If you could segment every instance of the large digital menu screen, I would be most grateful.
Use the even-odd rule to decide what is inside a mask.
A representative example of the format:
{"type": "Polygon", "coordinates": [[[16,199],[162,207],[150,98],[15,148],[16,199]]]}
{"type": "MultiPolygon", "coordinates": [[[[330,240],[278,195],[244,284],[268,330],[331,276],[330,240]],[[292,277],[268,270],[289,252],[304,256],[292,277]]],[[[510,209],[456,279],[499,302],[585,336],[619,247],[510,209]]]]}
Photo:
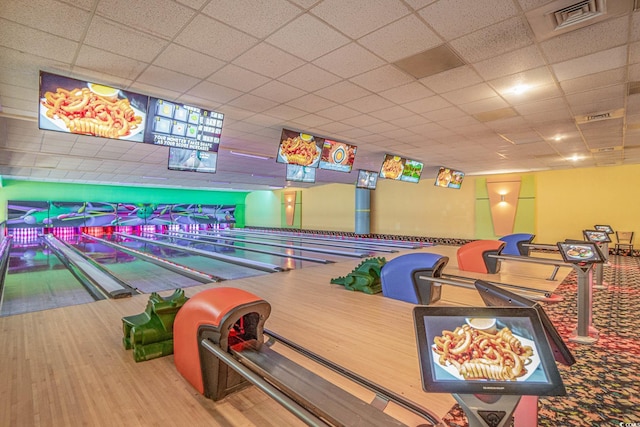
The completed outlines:
{"type": "Polygon", "coordinates": [[[445,307],[419,306],[414,308],[414,322],[421,368],[422,382],[424,391],[458,393],[516,395],[565,395],[565,390],[538,314],[534,308],[499,307],[494,308],[474,307],[445,307]]]}
{"type": "Polygon", "coordinates": [[[183,104],[150,97],[147,121],[145,128],[145,142],[172,147],[204,151],[218,151],[222,129],[223,114],[183,104]]]}
{"type": "Polygon", "coordinates": [[[380,178],[396,180],[418,183],[424,166],[422,162],[417,161],[390,154],[386,154],[381,167],[379,175],[380,178]]]}
{"type": "Polygon", "coordinates": [[[324,138],[319,137],[309,134],[291,130],[283,129],[276,159],[277,162],[282,163],[317,168],[319,163],[324,141],[324,138]]]}
{"type": "Polygon", "coordinates": [[[67,77],[41,72],[40,77],[40,97],[38,121],[40,129],[140,142],[144,142],[144,130],[146,123],[148,100],[146,96],[107,86],[82,81],[67,77]]]}
{"type": "Polygon", "coordinates": [[[217,152],[186,149],[171,147],[169,148],[168,163],[168,169],[172,170],[214,173],[216,172],[217,158],[217,152]]]}
{"type": "Polygon", "coordinates": [[[464,172],[444,167],[440,167],[434,184],[435,186],[449,188],[460,189],[465,176],[464,172]]]}
{"type": "Polygon", "coordinates": [[[222,128],[223,114],[184,104],[151,97],[117,88],[70,78],[40,71],[40,91],[39,128],[49,130],[107,138],[120,139],[186,149],[217,152],[222,128]]]}
{"type": "Polygon", "coordinates": [[[351,172],[355,158],[357,147],[346,143],[325,139],[322,146],[321,159],[320,157],[319,168],[343,172],[351,172]]]}

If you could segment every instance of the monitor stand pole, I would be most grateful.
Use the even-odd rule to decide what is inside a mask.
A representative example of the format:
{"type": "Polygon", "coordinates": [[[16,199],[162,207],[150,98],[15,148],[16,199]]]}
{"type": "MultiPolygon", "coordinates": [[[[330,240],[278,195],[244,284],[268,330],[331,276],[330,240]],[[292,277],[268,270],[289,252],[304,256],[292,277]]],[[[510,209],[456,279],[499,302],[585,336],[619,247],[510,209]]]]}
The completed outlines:
{"type": "Polygon", "coordinates": [[[608,263],[609,254],[608,243],[606,242],[602,242],[600,248],[601,246],[601,251],[604,257],[604,263],[600,263],[596,264],[595,271],[595,275],[596,281],[593,287],[594,289],[601,290],[607,289],[608,283],[604,282],[603,274],[604,270],[604,265],[608,263]]]}
{"type": "Polygon", "coordinates": [[[577,274],[577,280],[578,284],[577,288],[577,326],[569,341],[576,342],[582,344],[592,344],[598,341],[599,332],[596,328],[592,326],[592,279],[593,271],[592,264],[580,265],[575,264],[574,268],[577,274]]]}
{"type": "Polygon", "coordinates": [[[469,427],[500,427],[509,426],[513,417],[514,412],[521,396],[517,395],[485,395],[463,394],[453,394],[453,396],[462,408],[467,416],[469,427]]]}

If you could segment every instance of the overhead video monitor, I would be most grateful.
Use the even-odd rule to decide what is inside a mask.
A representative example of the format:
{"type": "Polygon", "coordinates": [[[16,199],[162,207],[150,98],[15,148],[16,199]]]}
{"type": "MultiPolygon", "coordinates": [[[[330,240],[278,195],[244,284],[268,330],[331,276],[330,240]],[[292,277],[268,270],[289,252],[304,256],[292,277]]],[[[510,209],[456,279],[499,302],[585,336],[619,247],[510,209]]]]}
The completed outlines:
{"type": "Polygon", "coordinates": [[[179,148],[169,147],[168,168],[170,170],[215,173],[216,171],[217,159],[217,152],[193,150],[179,148]]]}
{"type": "Polygon", "coordinates": [[[484,302],[486,306],[493,307],[533,307],[537,311],[553,353],[555,361],[568,366],[573,365],[576,361],[573,355],[542,307],[539,303],[507,290],[491,283],[480,280],[475,280],[475,286],[484,302]]]}
{"type": "Polygon", "coordinates": [[[319,167],[321,169],[332,170],[342,172],[351,172],[355,158],[357,147],[346,143],[325,139],[323,143],[319,167]]]}
{"type": "Polygon", "coordinates": [[[567,241],[563,242],[558,242],[557,245],[564,261],[568,263],[600,263],[604,262],[604,258],[596,243],[584,241],[567,241]]]}
{"type": "Polygon", "coordinates": [[[416,306],[413,311],[423,389],[428,392],[440,392],[466,394],[529,395],[542,396],[566,395],[566,392],[537,311],[533,308],[499,307],[450,307],[416,306]],[[478,353],[477,348],[484,348],[484,352],[478,353]]]}
{"type": "Polygon", "coordinates": [[[296,165],[290,164],[286,164],[286,180],[289,181],[294,182],[315,183],[316,177],[316,168],[296,165]]]}
{"type": "Polygon", "coordinates": [[[278,163],[282,163],[317,168],[320,160],[324,139],[310,134],[286,129],[282,129],[281,138],[278,149],[276,160],[278,163]]]}
{"type": "Polygon", "coordinates": [[[440,167],[434,184],[435,186],[449,188],[460,189],[465,176],[464,172],[444,167],[440,167]]]}
{"type": "Polygon", "coordinates": [[[401,181],[417,183],[419,182],[424,165],[422,162],[390,154],[386,154],[379,173],[379,177],[385,179],[397,180],[401,181]]]}
{"type": "Polygon", "coordinates": [[[368,189],[375,190],[377,185],[378,173],[376,172],[365,170],[359,170],[356,185],[357,188],[363,188],[368,189]]]}
{"type": "Polygon", "coordinates": [[[583,233],[586,240],[590,242],[599,243],[611,243],[612,241],[606,231],[588,230],[584,230],[583,233]]]}
{"type": "Polygon", "coordinates": [[[595,225],[594,228],[598,231],[603,231],[607,233],[608,234],[613,234],[614,232],[611,226],[609,225],[595,225]]]}

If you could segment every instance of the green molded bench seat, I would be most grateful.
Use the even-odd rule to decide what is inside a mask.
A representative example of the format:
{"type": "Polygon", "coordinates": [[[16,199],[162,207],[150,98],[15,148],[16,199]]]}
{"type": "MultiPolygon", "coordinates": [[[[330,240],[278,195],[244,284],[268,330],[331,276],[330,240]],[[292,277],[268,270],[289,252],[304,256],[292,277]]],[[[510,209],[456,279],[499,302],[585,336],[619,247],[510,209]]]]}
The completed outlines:
{"type": "Polygon", "coordinates": [[[142,313],[122,318],[123,326],[123,344],[126,349],[133,349],[134,358],[136,362],[147,360],[171,354],[173,353],[173,325],[177,312],[187,300],[182,289],[177,289],[169,296],[165,298],[154,291],[150,296],[145,311],[142,313]]]}

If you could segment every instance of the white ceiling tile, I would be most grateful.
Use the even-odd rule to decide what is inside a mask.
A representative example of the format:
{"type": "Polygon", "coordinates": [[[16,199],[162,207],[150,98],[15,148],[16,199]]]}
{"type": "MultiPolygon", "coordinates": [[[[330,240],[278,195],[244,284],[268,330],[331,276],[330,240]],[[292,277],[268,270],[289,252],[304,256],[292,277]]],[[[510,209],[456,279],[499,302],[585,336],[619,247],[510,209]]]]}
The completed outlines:
{"type": "Polygon", "coordinates": [[[135,13],[131,13],[132,6],[130,1],[126,0],[111,0],[108,2],[101,1],[97,3],[96,13],[109,19],[151,34],[169,38],[173,38],[184,25],[194,16],[195,12],[191,9],[183,6],[172,0],[145,0],[144,7],[139,7],[135,9],[135,13]]]}
{"type": "Polygon", "coordinates": [[[316,91],[315,93],[320,96],[338,103],[345,103],[355,99],[361,98],[372,93],[348,81],[342,81],[316,91]]]}
{"type": "Polygon", "coordinates": [[[87,11],[72,6],[45,0],[32,0],[27,2],[3,2],[0,11],[0,17],[35,29],[39,29],[64,38],[79,41],[84,33],[90,17],[87,11]]]}
{"type": "Polygon", "coordinates": [[[454,106],[446,108],[440,109],[424,113],[421,115],[432,121],[439,122],[442,126],[442,122],[446,120],[456,119],[460,119],[468,115],[457,107],[454,106]]]}
{"type": "Polygon", "coordinates": [[[318,96],[314,94],[307,94],[291,100],[286,103],[293,107],[309,112],[314,113],[321,110],[336,106],[336,103],[325,98],[318,96]]]}
{"type": "Polygon", "coordinates": [[[108,73],[130,81],[136,78],[144,69],[149,64],[129,58],[86,45],[82,45],[76,60],[76,66],[91,70],[102,72],[108,69],[108,73]]]}
{"type": "Polygon", "coordinates": [[[626,80],[626,67],[604,71],[600,73],[596,73],[591,75],[569,80],[562,81],[560,84],[564,92],[568,94],[590,90],[595,88],[624,83],[626,80]]]}
{"type": "Polygon", "coordinates": [[[351,43],[315,60],[314,64],[320,67],[344,78],[348,78],[374,69],[384,64],[384,61],[367,50],[355,43],[351,43]]]}
{"type": "Polygon", "coordinates": [[[456,38],[474,31],[484,28],[511,17],[518,12],[512,1],[508,0],[486,0],[482,1],[452,0],[446,1],[439,1],[419,11],[419,14],[440,34],[449,39],[456,38]]]}
{"type": "Polygon", "coordinates": [[[515,17],[451,41],[452,47],[457,51],[463,60],[473,63],[489,58],[517,49],[523,48],[532,44],[533,40],[528,27],[520,17],[515,17]]]}
{"type": "Polygon", "coordinates": [[[186,92],[200,82],[199,79],[180,73],[155,66],[150,66],[138,77],[138,82],[141,83],[164,88],[176,92],[186,92]]]}
{"type": "Polygon", "coordinates": [[[410,76],[391,65],[387,65],[376,69],[354,77],[350,79],[350,81],[372,91],[382,91],[406,84],[415,80],[410,76]]]}
{"type": "Polygon", "coordinates": [[[264,38],[284,25],[302,12],[299,8],[284,0],[255,1],[249,0],[218,0],[211,2],[201,10],[203,13],[230,26],[237,28],[260,39],[264,38]]]}
{"type": "Polygon", "coordinates": [[[235,99],[228,104],[238,108],[242,108],[251,111],[258,112],[262,112],[275,107],[279,103],[262,98],[249,94],[245,94],[235,99]]]}
{"type": "Polygon", "coordinates": [[[479,83],[483,81],[477,73],[468,66],[462,66],[454,69],[436,74],[432,76],[426,77],[419,80],[426,87],[439,94],[466,87],[479,83]]]}
{"type": "Polygon", "coordinates": [[[380,96],[381,96],[395,103],[400,104],[405,103],[432,96],[434,93],[423,85],[417,82],[411,82],[411,83],[380,92],[380,96]]]}
{"type": "Polygon", "coordinates": [[[254,90],[252,94],[281,103],[285,103],[294,99],[304,96],[306,92],[289,85],[280,82],[276,80],[272,80],[272,81],[254,90]]]}
{"type": "Polygon", "coordinates": [[[497,94],[489,85],[482,83],[462,89],[460,89],[441,94],[441,96],[451,103],[454,104],[464,104],[479,100],[497,96],[497,94]]]}
{"type": "Polygon", "coordinates": [[[299,117],[292,122],[295,123],[300,124],[302,128],[307,127],[312,127],[321,126],[329,123],[334,120],[314,114],[309,114],[301,117],[299,117]]]}
{"type": "Polygon", "coordinates": [[[614,102],[622,107],[624,106],[624,99],[627,92],[627,84],[620,84],[622,85],[617,85],[600,88],[592,91],[581,92],[569,95],[566,97],[569,104],[575,111],[581,105],[587,104],[593,99],[597,99],[600,101],[609,101],[614,102]]]}
{"type": "Polygon", "coordinates": [[[388,61],[391,62],[414,55],[442,44],[444,41],[419,19],[414,15],[409,15],[359,39],[358,42],[371,51],[388,61]]]}
{"type": "Polygon", "coordinates": [[[4,19],[0,19],[0,45],[22,52],[26,52],[31,54],[66,62],[71,62],[78,45],[77,43],[64,38],[8,21],[4,19]]]}
{"type": "Polygon", "coordinates": [[[215,102],[221,103],[225,103],[242,95],[242,92],[229,88],[206,81],[202,81],[187,93],[197,97],[210,99],[215,102]]]}
{"type": "Polygon", "coordinates": [[[414,113],[399,106],[395,106],[381,110],[379,110],[369,113],[372,116],[384,120],[391,121],[395,119],[404,118],[415,115],[414,113]]]}
{"type": "Polygon", "coordinates": [[[398,0],[352,0],[348,1],[338,0],[325,0],[311,9],[311,13],[319,17],[350,37],[356,39],[406,15],[411,11],[398,0]]]}
{"type": "Polygon", "coordinates": [[[275,117],[283,120],[290,121],[294,121],[298,118],[307,115],[307,112],[287,105],[279,105],[269,109],[267,115],[275,117]]]}
{"type": "Polygon", "coordinates": [[[324,23],[318,19],[310,15],[302,15],[289,23],[278,31],[267,38],[266,41],[288,52],[306,60],[311,61],[329,52],[349,43],[349,39],[324,23]]]}
{"type": "Polygon", "coordinates": [[[551,63],[560,62],[618,46],[625,43],[628,32],[628,24],[629,20],[627,16],[593,24],[558,36],[547,40],[540,43],[540,47],[551,63]]]}
{"type": "Polygon", "coordinates": [[[440,96],[431,96],[433,97],[426,98],[411,102],[403,104],[403,107],[408,109],[416,113],[420,114],[440,109],[446,108],[451,106],[451,103],[450,103],[440,96]]]}
{"type": "Polygon", "coordinates": [[[372,111],[380,110],[386,108],[392,107],[394,103],[378,95],[370,95],[345,103],[345,105],[358,111],[364,113],[368,113],[372,111]]]}
{"type": "Polygon", "coordinates": [[[627,46],[621,46],[616,48],[598,52],[593,54],[552,65],[552,67],[559,81],[563,81],[621,67],[625,65],[627,56],[627,46]]]}
{"type": "Polygon", "coordinates": [[[308,63],[302,66],[297,67],[288,73],[280,77],[278,80],[298,88],[312,92],[317,91],[323,88],[334,84],[342,80],[337,76],[321,69],[310,63],[308,63]]]}
{"type": "Polygon", "coordinates": [[[334,120],[339,121],[350,117],[354,117],[360,114],[358,111],[352,109],[345,106],[337,105],[338,106],[331,107],[317,112],[318,115],[330,118],[334,120]]]}
{"type": "Polygon", "coordinates": [[[227,61],[232,60],[256,44],[258,40],[251,36],[243,33],[220,22],[202,15],[197,15],[178,36],[174,40],[174,42],[196,51],[227,61]]]}
{"type": "Polygon", "coordinates": [[[176,44],[170,44],[162,51],[154,61],[153,64],[164,68],[179,72],[202,79],[205,78],[225,65],[223,61],[176,44]]]}
{"type": "Polygon", "coordinates": [[[98,16],[94,16],[85,37],[85,43],[98,49],[105,50],[112,53],[148,63],[152,61],[158,54],[168,43],[160,38],[138,31],[133,28],[98,16]],[[135,43],[130,42],[135,39],[135,43]]]}
{"type": "Polygon", "coordinates": [[[538,49],[534,44],[526,47],[497,56],[490,59],[475,63],[473,66],[482,77],[487,80],[493,79],[499,77],[506,76],[539,67],[544,66],[544,61],[538,49]]]}
{"type": "Polygon", "coordinates": [[[207,80],[213,83],[229,87],[240,91],[247,92],[265,84],[272,79],[261,75],[232,64],[228,64],[210,76],[207,80]]]}
{"type": "Polygon", "coordinates": [[[506,108],[510,105],[501,98],[497,96],[487,98],[463,104],[458,105],[460,109],[469,114],[474,114],[492,111],[500,109],[506,108]]]}
{"type": "Polygon", "coordinates": [[[303,66],[305,62],[275,47],[265,43],[261,43],[249,50],[234,60],[234,64],[255,72],[272,78],[276,78],[290,71],[303,66]]]}
{"type": "Polygon", "coordinates": [[[366,114],[363,114],[356,116],[342,119],[341,121],[349,125],[356,127],[364,127],[369,126],[380,123],[380,119],[371,116],[366,114]]]}

